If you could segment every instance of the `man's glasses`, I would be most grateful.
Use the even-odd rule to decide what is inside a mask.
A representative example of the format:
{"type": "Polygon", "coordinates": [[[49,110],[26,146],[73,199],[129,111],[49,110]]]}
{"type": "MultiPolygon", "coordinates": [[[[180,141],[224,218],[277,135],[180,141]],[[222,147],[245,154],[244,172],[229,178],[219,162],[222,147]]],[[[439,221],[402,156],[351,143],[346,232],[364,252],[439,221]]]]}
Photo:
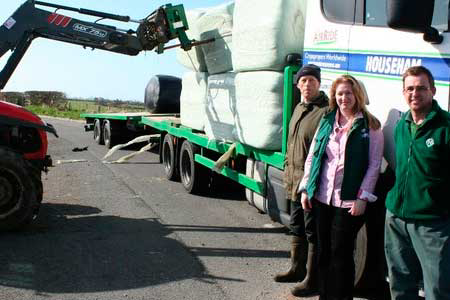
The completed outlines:
{"type": "Polygon", "coordinates": [[[426,91],[430,90],[430,88],[425,86],[409,86],[405,88],[404,91],[405,92],[409,94],[415,93],[413,92],[416,91],[419,93],[422,93],[426,91]]]}

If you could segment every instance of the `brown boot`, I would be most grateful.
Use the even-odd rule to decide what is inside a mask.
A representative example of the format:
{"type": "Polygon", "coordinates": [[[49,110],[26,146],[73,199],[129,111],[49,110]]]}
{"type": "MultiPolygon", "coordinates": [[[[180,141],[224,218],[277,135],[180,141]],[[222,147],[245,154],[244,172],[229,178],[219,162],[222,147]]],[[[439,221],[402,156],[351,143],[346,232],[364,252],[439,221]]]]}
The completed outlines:
{"type": "Polygon", "coordinates": [[[305,276],[306,272],[305,263],[306,265],[307,251],[308,243],[305,237],[293,236],[291,244],[291,267],[288,272],[276,274],[273,279],[277,282],[296,282],[301,281],[305,276]]]}
{"type": "Polygon", "coordinates": [[[296,285],[291,291],[292,295],[297,297],[301,297],[310,296],[318,293],[318,284],[317,259],[316,246],[313,244],[309,244],[308,257],[306,267],[307,272],[306,276],[303,281],[296,285]]]}

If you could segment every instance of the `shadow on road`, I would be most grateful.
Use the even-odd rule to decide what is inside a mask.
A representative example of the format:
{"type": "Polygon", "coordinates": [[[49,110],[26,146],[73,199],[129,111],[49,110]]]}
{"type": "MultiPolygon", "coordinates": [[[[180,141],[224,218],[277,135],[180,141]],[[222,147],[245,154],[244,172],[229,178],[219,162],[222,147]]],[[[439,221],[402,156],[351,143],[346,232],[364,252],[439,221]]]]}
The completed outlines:
{"type": "MultiPolygon", "coordinates": [[[[179,225],[167,226],[153,218],[143,219],[134,219],[115,216],[102,215],[99,208],[77,205],[47,203],[43,205],[38,222],[25,232],[3,234],[0,252],[0,286],[5,286],[33,290],[37,293],[82,293],[133,289],[187,279],[193,279],[213,284],[218,280],[242,281],[241,279],[229,278],[221,278],[210,276],[196,256],[200,255],[213,256],[217,255],[226,256],[278,257],[285,256],[285,252],[210,248],[188,248],[177,240],[167,236],[181,229],[179,225]]],[[[188,227],[184,230],[205,230],[205,228],[188,227]]],[[[213,228],[212,230],[228,231],[228,228],[213,228]]]]}
{"type": "Polygon", "coordinates": [[[41,293],[76,293],[132,289],[190,278],[214,282],[214,278],[208,275],[200,262],[177,240],[166,237],[172,232],[155,219],[131,219],[114,216],[90,215],[99,213],[97,208],[76,205],[56,204],[45,204],[42,209],[42,218],[48,225],[38,222],[30,232],[3,234],[0,261],[0,285],[34,290],[41,293]]]}

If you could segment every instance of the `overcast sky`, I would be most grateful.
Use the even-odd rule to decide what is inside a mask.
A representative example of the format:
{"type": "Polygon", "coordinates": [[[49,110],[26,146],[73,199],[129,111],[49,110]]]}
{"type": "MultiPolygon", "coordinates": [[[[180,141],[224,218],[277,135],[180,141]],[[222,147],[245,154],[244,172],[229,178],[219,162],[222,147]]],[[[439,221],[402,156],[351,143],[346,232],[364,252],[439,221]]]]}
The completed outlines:
{"type": "MultiPolygon", "coordinates": [[[[68,97],[83,98],[101,97],[112,99],[143,101],[145,85],[153,75],[162,74],[180,76],[187,70],[177,63],[175,50],[169,50],[159,55],[152,51],[142,52],[137,56],[128,56],[100,50],[83,49],[81,46],[39,38],[34,40],[21,62],[5,87],[3,91],[49,90],[65,92],[68,97]]],[[[223,0],[182,0],[176,1],[142,0],[46,0],[49,2],[77,8],[82,8],[129,16],[133,19],[142,19],[162,5],[169,3],[173,5],[183,4],[186,10],[201,7],[211,7],[227,2],[223,0]]],[[[24,1],[20,0],[6,0],[1,3],[0,18],[0,24],[4,23],[24,1]]],[[[59,10],[58,13],[91,22],[97,19],[85,15],[59,10]]],[[[135,23],[111,22],[104,19],[101,23],[113,25],[122,29],[136,28],[135,23]]],[[[11,52],[7,52],[0,60],[0,67],[2,69],[11,52]]],[[[54,9],[41,6],[37,8],[53,11],[54,9]]]]}

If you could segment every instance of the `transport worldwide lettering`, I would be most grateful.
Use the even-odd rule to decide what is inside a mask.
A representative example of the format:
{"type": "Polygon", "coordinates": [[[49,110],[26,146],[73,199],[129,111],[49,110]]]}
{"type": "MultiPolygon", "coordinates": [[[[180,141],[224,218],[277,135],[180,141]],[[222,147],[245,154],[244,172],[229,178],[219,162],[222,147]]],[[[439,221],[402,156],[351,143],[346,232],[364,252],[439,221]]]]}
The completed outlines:
{"type": "Polygon", "coordinates": [[[382,56],[367,56],[366,67],[366,72],[379,73],[393,75],[399,75],[403,74],[405,70],[412,66],[417,66],[422,64],[422,59],[418,58],[393,57],[382,56]]]}

